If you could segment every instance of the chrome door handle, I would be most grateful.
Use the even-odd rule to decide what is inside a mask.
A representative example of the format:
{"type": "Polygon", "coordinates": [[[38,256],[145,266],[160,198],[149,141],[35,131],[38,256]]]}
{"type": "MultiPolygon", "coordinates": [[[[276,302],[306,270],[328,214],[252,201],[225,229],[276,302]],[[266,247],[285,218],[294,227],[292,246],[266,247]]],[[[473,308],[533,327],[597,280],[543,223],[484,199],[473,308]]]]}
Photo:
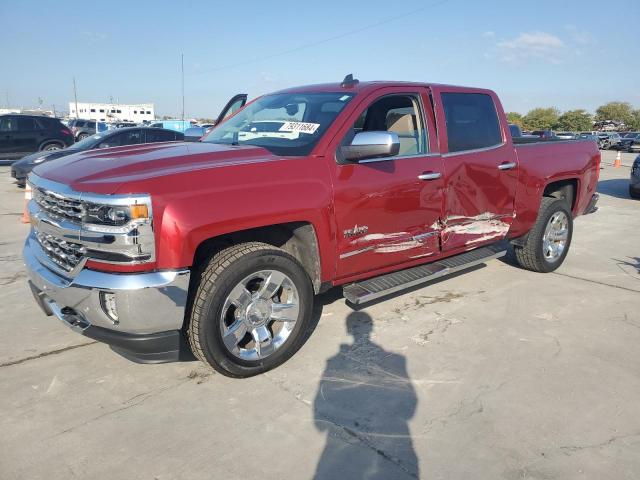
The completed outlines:
{"type": "Polygon", "coordinates": [[[498,164],[498,169],[501,170],[507,170],[512,169],[516,167],[516,163],[514,162],[510,162],[508,163],[503,163],[499,165],[498,164]]]}
{"type": "Polygon", "coordinates": [[[418,179],[423,180],[434,180],[439,178],[443,175],[439,172],[431,172],[427,173],[419,174],[418,179]]]}

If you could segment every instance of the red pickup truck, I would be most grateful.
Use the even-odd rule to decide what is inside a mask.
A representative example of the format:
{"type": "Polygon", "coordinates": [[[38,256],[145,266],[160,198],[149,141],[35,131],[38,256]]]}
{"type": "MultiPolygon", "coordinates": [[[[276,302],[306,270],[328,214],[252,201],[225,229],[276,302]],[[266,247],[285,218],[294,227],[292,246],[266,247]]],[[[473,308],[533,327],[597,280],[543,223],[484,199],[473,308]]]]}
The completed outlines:
{"type": "Polygon", "coordinates": [[[343,82],[294,88],[259,97],[222,122],[198,143],[167,142],[78,153],[37,167],[29,178],[34,194],[29,206],[32,227],[23,252],[32,290],[41,308],[84,335],[105,342],[122,355],[142,363],[176,360],[190,352],[225,375],[245,378],[281,364],[301,346],[309,332],[315,295],[340,284],[348,303],[360,304],[504,255],[511,242],[519,265],[530,270],[549,273],[562,263],[570,246],[574,217],[596,210],[600,155],[594,141],[538,141],[514,144],[499,98],[490,90],[432,84],[392,82],[360,82],[348,76],[343,82]]]}

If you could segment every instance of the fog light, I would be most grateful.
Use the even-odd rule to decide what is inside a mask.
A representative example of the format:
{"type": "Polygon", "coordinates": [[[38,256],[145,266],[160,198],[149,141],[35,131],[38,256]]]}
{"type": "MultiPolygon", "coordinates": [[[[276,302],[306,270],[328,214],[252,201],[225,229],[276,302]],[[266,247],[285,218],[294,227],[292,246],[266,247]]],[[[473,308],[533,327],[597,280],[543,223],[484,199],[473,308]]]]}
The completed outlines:
{"type": "Polygon", "coordinates": [[[100,291],[100,303],[101,307],[107,316],[110,318],[114,325],[117,325],[119,322],[116,301],[116,297],[114,293],[100,291]]]}

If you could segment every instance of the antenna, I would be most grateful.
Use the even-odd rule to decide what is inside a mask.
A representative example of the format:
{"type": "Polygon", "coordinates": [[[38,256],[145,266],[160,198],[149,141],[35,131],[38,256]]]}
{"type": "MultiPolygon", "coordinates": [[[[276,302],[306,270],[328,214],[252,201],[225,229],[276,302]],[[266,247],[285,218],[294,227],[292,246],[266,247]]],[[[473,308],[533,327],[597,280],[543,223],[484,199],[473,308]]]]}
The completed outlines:
{"type": "Polygon", "coordinates": [[[74,101],[75,99],[75,110],[76,118],[79,118],[78,104],[77,97],[76,85],[75,76],[74,75],[73,79],[74,101]]]}
{"type": "Polygon", "coordinates": [[[184,121],[185,113],[185,109],[184,104],[185,106],[184,85],[184,56],[182,52],[181,55],[181,66],[182,86],[182,111],[181,120],[184,121]]]}
{"type": "Polygon", "coordinates": [[[342,89],[343,88],[349,88],[353,87],[360,82],[359,81],[359,80],[353,78],[353,74],[349,74],[344,77],[344,78],[341,84],[342,89]]]}

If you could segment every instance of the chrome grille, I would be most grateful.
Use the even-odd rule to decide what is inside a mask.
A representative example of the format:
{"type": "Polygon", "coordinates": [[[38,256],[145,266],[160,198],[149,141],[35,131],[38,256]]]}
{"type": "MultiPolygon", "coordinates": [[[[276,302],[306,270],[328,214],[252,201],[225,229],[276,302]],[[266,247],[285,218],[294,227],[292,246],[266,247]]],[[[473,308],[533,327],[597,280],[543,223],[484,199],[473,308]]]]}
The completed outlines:
{"type": "Polygon", "coordinates": [[[82,245],[66,241],[58,238],[52,235],[41,232],[37,232],[35,237],[50,260],[65,271],[70,273],[78,264],[86,253],[86,249],[82,245]]]}
{"type": "Polygon", "coordinates": [[[62,219],[70,221],[74,223],[80,223],[83,215],[82,203],[78,200],[66,197],[56,193],[36,187],[33,190],[33,198],[37,205],[53,219],[62,219]]]}

